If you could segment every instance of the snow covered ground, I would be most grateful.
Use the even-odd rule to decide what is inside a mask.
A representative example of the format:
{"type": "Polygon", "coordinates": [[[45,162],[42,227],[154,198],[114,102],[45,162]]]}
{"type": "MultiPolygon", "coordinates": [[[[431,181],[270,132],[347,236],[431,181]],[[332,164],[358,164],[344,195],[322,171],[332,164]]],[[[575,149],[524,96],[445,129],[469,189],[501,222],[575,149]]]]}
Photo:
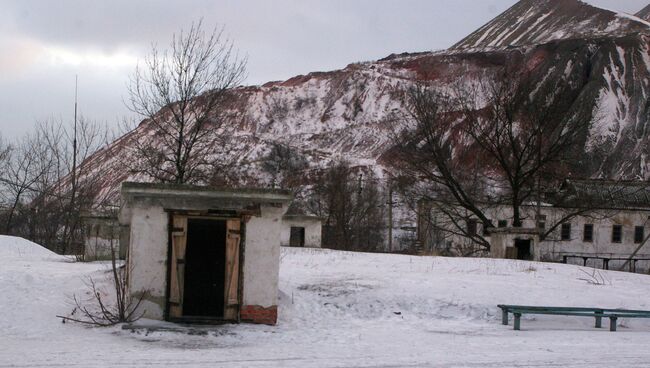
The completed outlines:
{"type": "Polygon", "coordinates": [[[71,311],[69,296],[81,292],[86,276],[104,277],[108,268],[105,263],[73,263],[22,239],[0,236],[0,367],[132,367],[168,366],[199,367],[626,367],[649,367],[650,320],[623,320],[618,332],[593,329],[593,319],[561,316],[526,317],[522,322],[522,331],[513,331],[511,326],[502,326],[496,303],[617,307],[650,309],[650,276],[613,272],[605,272],[606,285],[593,285],[584,280],[588,276],[575,266],[500,260],[378,255],[304,249],[284,249],[282,253],[280,319],[278,326],[230,325],[204,329],[204,334],[189,334],[177,332],[132,332],[119,328],[91,328],[69,323],[63,324],[54,316],[71,311]]]}

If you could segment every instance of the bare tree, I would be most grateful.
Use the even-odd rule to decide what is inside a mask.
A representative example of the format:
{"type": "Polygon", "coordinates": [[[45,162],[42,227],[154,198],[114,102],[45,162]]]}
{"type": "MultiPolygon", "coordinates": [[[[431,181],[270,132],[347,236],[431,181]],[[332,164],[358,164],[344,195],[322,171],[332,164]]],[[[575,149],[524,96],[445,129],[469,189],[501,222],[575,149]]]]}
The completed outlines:
{"type": "Polygon", "coordinates": [[[4,213],[4,223],[3,230],[5,234],[21,235],[17,228],[21,227],[20,221],[16,224],[15,218],[20,216],[19,212],[25,208],[27,204],[33,197],[37,190],[36,185],[39,180],[46,174],[49,169],[49,162],[41,162],[40,159],[43,158],[43,148],[39,143],[37,137],[33,136],[26,136],[20,141],[4,151],[5,157],[0,178],[0,184],[3,188],[2,192],[6,206],[4,213]]]}
{"type": "Polygon", "coordinates": [[[0,136],[0,164],[4,164],[8,158],[10,150],[10,148],[7,144],[1,134],[0,136]]]}
{"type": "Polygon", "coordinates": [[[64,254],[70,251],[80,252],[82,244],[81,223],[81,215],[83,211],[102,204],[97,195],[98,182],[102,179],[97,172],[91,172],[86,159],[92,154],[109,142],[108,132],[105,126],[82,117],[78,121],[76,128],[56,121],[47,121],[38,125],[39,145],[47,149],[42,158],[50,161],[49,170],[46,175],[41,176],[37,190],[37,195],[32,202],[34,221],[39,221],[33,226],[39,231],[34,235],[40,242],[64,254]]]}
{"type": "Polygon", "coordinates": [[[325,219],[323,234],[323,244],[330,248],[348,250],[375,251],[383,248],[383,238],[385,229],[383,208],[383,194],[380,189],[376,178],[370,174],[366,174],[365,179],[362,171],[354,170],[345,162],[338,162],[321,174],[314,186],[307,205],[310,211],[325,219]]]}
{"type": "MultiPolygon", "coordinates": [[[[526,203],[541,201],[543,193],[555,188],[565,176],[572,152],[589,122],[574,118],[570,112],[579,102],[579,86],[536,80],[530,76],[506,70],[503,74],[484,78],[478,83],[454,87],[451,92],[437,91],[428,86],[419,86],[407,92],[409,118],[414,127],[401,135],[397,156],[405,176],[420,179],[408,186],[411,198],[429,200],[444,217],[450,231],[468,238],[482,250],[489,250],[489,241],[474,227],[467,225],[470,219],[476,219],[487,229],[495,226],[486,211],[490,206],[503,205],[511,207],[513,227],[522,227],[522,206],[526,203]]],[[[568,216],[584,213],[583,209],[568,216]]]]}
{"type": "Polygon", "coordinates": [[[6,159],[1,163],[0,190],[4,208],[0,212],[2,223],[0,231],[30,239],[60,253],[67,253],[72,250],[79,251],[82,239],[81,224],[81,212],[103,203],[97,194],[98,183],[102,178],[85,163],[77,166],[76,162],[83,162],[94,152],[109,141],[105,127],[82,117],[78,122],[76,133],[73,128],[58,121],[52,120],[39,123],[35,132],[26,136],[11,146],[6,159]]]}
{"type": "Polygon", "coordinates": [[[127,105],[131,110],[147,119],[145,124],[151,135],[141,141],[134,142],[135,165],[132,170],[145,174],[158,182],[189,183],[205,181],[215,163],[214,153],[220,146],[217,132],[224,124],[223,108],[227,91],[241,83],[245,75],[246,58],[240,58],[234,50],[232,42],[224,34],[223,28],[216,28],[210,33],[204,33],[201,21],[192,24],[187,32],[182,31],[173,37],[168,50],[161,50],[154,45],[143,66],[137,67],[129,85],[127,105]]]}
{"type": "Polygon", "coordinates": [[[275,142],[271,144],[270,151],[262,163],[262,169],[271,174],[272,186],[280,186],[284,188],[299,189],[302,183],[300,182],[301,176],[301,172],[309,166],[306,159],[289,146],[275,142]]]}

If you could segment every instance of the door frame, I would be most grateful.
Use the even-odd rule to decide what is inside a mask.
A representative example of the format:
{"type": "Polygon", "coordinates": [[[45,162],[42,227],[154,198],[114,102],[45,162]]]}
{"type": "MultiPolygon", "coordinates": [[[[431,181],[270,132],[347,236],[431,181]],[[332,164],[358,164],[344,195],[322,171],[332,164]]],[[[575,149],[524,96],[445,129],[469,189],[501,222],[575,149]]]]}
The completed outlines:
{"type": "MultiPolygon", "coordinates": [[[[240,323],[240,312],[243,300],[243,279],[246,224],[248,216],[245,214],[234,215],[234,211],[215,211],[219,213],[212,214],[207,211],[194,211],[165,209],[168,215],[168,230],[167,249],[166,276],[164,320],[172,322],[213,324],[236,323],[240,323]],[[171,317],[170,312],[171,308],[170,301],[172,269],[172,241],[174,229],[173,224],[174,216],[184,216],[188,219],[204,219],[221,221],[236,220],[240,220],[240,237],[238,261],[239,262],[238,273],[238,284],[237,297],[238,305],[235,319],[226,319],[222,317],[204,317],[200,318],[192,317],[171,317]]],[[[226,243],[227,241],[228,232],[226,229],[226,243]]],[[[223,303],[227,303],[227,299],[223,303]]],[[[224,308],[228,307],[225,304],[224,308]]]]}

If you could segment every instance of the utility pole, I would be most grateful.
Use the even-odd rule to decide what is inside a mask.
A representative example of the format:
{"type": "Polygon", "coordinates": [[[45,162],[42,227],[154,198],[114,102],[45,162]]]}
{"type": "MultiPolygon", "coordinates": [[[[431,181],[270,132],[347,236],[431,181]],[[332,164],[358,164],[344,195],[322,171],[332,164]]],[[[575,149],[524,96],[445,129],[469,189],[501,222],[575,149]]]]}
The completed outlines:
{"type": "Polygon", "coordinates": [[[72,174],[71,176],[73,188],[73,201],[74,199],[75,192],[76,186],[76,172],[77,150],[77,124],[78,90],[78,77],[79,76],[75,75],[75,91],[74,114],[73,139],[73,151],[72,174]]]}
{"type": "Polygon", "coordinates": [[[78,95],[78,76],[75,74],[75,91],[74,114],[72,151],[72,165],[70,179],[71,179],[70,186],[70,200],[67,213],[64,232],[63,236],[62,253],[65,254],[73,240],[74,231],[71,217],[74,216],[74,207],[76,199],[77,183],[77,176],[76,172],[77,164],[77,113],[78,101],[77,103],[78,95]]]}
{"type": "Polygon", "coordinates": [[[392,247],[393,235],[392,237],[393,219],[392,209],[393,205],[393,190],[391,181],[389,178],[388,183],[388,203],[387,201],[388,207],[388,249],[389,253],[392,253],[392,247]]]}
{"type": "MultiPolygon", "coordinates": [[[[362,200],[363,182],[363,173],[360,173],[358,179],[358,187],[356,205],[355,203],[356,211],[354,212],[358,212],[361,205],[362,200]]],[[[356,228],[355,245],[356,249],[360,249],[361,239],[360,241],[361,235],[361,223],[362,219],[358,218],[355,220],[358,222],[355,227],[356,228]]]]}

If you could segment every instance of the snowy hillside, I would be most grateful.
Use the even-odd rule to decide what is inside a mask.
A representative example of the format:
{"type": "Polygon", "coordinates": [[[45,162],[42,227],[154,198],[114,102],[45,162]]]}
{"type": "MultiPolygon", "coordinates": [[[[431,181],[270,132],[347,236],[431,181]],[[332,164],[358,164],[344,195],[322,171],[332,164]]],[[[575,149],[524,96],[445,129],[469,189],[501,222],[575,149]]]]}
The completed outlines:
{"type": "MultiPolygon", "coordinates": [[[[577,177],[650,178],[650,129],[650,26],[638,18],[593,7],[577,0],[524,0],[449,50],[444,51],[394,55],[377,61],[351,64],[340,70],[297,76],[288,80],[234,89],[229,98],[225,131],[214,130],[214,139],[224,134],[232,138],[219,155],[237,163],[231,175],[246,185],[269,186],[272,179],[261,167],[273,144],[283,144],[304,158],[308,165],[299,179],[306,184],[314,180],[314,174],[339,158],[345,158],[352,164],[374,172],[381,178],[394,171],[391,150],[395,133],[404,128],[404,122],[393,118],[405,114],[404,91],[416,83],[425,83],[440,88],[459,83],[472,83],[482,78],[498,76],[506,68],[528,73],[542,85],[570,85],[578,99],[566,112],[568,118],[590,121],[590,129],[582,134],[583,145],[572,174],[577,177]]],[[[135,141],[150,140],[155,146],[156,136],[149,121],[143,121],[138,128],[97,153],[83,163],[82,170],[98,175],[97,195],[117,202],[120,183],[126,180],[148,180],[129,172],[125,163],[133,160],[130,149],[135,141]]]]}
{"type": "Polygon", "coordinates": [[[452,49],[469,49],[482,50],[514,46],[537,45],[560,39],[592,38],[602,36],[619,36],[634,32],[650,30],[650,23],[630,15],[602,9],[577,0],[523,0],[518,3],[452,47],[452,49]]]}
{"type": "MultiPolygon", "coordinates": [[[[178,332],[133,332],[119,328],[93,329],[70,323],[62,324],[54,315],[71,311],[69,296],[83,291],[83,279],[90,275],[99,279],[106,277],[106,264],[64,262],[62,256],[46,260],[34,252],[12,260],[0,256],[0,287],[3,297],[0,301],[0,366],[38,367],[57,366],[102,367],[124,366],[137,367],[165,366],[212,367],[358,367],[455,366],[508,367],[518,366],[607,367],[645,367],[650,357],[646,345],[650,335],[650,321],[623,319],[617,333],[594,329],[590,318],[551,316],[525,317],[521,332],[501,324],[497,303],[617,307],[650,309],[650,276],[604,271],[606,285],[592,285],[584,280],[587,276],[576,266],[505,260],[449,258],[354,253],[306,249],[283,249],[280,276],[279,326],[234,325],[189,328],[168,325],[178,332]]],[[[0,250],[10,241],[35,250],[30,243],[1,238],[0,250]]],[[[140,325],[153,325],[152,321],[141,321],[140,325]]]]}
{"type": "Polygon", "coordinates": [[[634,15],[637,16],[639,18],[646,20],[644,21],[650,22],[650,4],[634,15]]]}

